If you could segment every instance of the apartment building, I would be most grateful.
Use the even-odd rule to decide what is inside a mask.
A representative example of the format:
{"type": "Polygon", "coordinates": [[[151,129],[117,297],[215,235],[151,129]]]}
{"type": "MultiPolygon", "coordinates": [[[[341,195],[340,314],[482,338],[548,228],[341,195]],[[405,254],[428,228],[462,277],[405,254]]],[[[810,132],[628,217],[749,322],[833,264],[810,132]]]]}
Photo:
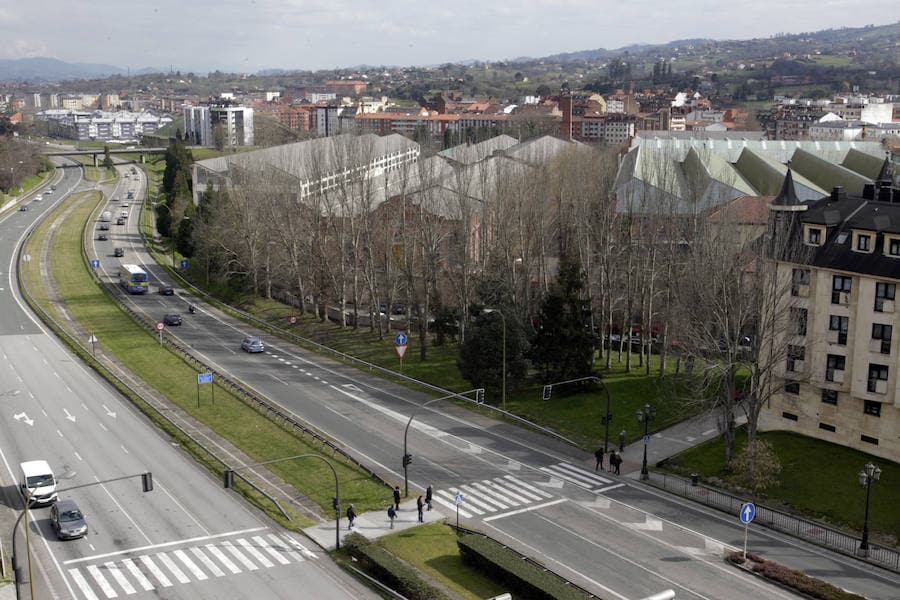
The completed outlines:
{"type": "Polygon", "coordinates": [[[867,452],[896,462],[900,461],[900,342],[892,330],[900,325],[900,313],[896,305],[897,286],[900,281],[900,190],[892,185],[890,163],[886,160],[876,180],[865,185],[861,195],[846,194],[839,186],[828,196],[816,201],[800,202],[788,184],[770,206],[773,239],[786,239],[803,252],[786,261],[785,255],[775,257],[777,280],[785,283],[779,302],[785,316],[785,327],[773,327],[769,335],[763,335],[763,348],[771,346],[774,356],[784,356],[783,364],[776,363],[774,389],[761,415],[760,429],[793,431],[867,452]]]}
{"type": "Polygon", "coordinates": [[[50,135],[77,140],[117,141],[135,141],[140,139],[142,135],[155,133],[161,128],[173,120],[168,116],[160,116],[149,113],[137,113],[124,111],[110,112],[96,110],[90,112],[53,109],[40,112],[35,115],[36,120],[48,122],[50,135]]]}
{"type": "Polygon", "coordinates": [[[185,122],[185,138],[194,143],[206,146],[213,144],[213,130],[218,125],[222,125],[225,136],[225,145],[230,146],[252,146],[254,141],[253,128],[253,108],[223,103],[197,106],[187,106],[183,107],[185,122]]]}

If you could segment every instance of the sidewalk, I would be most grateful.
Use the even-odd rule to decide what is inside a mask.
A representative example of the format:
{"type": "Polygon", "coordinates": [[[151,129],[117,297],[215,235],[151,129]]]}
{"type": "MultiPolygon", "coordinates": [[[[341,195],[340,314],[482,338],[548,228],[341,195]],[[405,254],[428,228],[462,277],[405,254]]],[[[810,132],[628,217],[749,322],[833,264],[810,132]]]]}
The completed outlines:
{"type": "Polygon", "coordinates": [[[0,585],[0,600],[15,600],[16,598],[15,583],[8,583],[0,585]]]}
{"type": "MultiPolygon", "coordinates": [[[[411,499],[401,503],[400,508],[394,520],[393,530],[387,515],[387,505],[381,510],[364,513],[357,516],[352,531],[360,534],[369,539],[375,539],[382,536],[418,526],[416,499],[411,499]]],[[[328,521],[308,527],[304,532],[320,546],[329,551],[335,549],[335,521],[328,521]]],[[[429,523],[443,521],[446,516],[434,507],[430,512],[426,508],[423,513],[425,523],[429,523]]],[[[346,516],[346,506],[341,506],[343,513],[340,522],[340,536],[342,540],[350,533],[346,516]]],[[[1,595],[0,600],[6,600],[1,595]]]]}

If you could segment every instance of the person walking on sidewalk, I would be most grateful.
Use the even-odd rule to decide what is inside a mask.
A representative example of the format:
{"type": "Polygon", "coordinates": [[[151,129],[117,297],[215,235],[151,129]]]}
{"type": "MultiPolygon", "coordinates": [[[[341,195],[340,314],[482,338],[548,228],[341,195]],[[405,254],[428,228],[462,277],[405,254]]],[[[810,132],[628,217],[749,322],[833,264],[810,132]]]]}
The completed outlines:
{"type": "Polygon", "coordinates": [[[389,520],[390,520],[390,529],[394,529],[394,520],[396,516],[396,511],[394,507],[394,505],[389,505],[387,512],[389,520]]]}
{"type": "Polygon", "coordinates": [[[604,450],[603,448],[600,448],[595,451],[596,463],[595,471],[603,470],[604,450]]]}
{"type": "Polygon", "coordinates": [[[433,485],[430,483],[426,491],[425,498],[425,502],[427,506],[428,511],[432,510],[433,492],[433,485]]]}
{"type": "Polygon", "coordinates": [[[418,522],[424,523],[423,511],[424,505],[423,497],[420,494],[417,499],[418,522]]]}
{"type": "Polygon", "coordinates": [[[617,454],[613,449],[609,454],[609,472],[614,474],[615,464],[616,466],[617,454]]]}
{"type": "Polygon", "coordinates": [[[350,504],[347,509],[346,514],[348,521],[348,530],[352,530],[356,516],[357,516],[354,508],[352,504],[350,504]]]}
{"type": "Polygon", "coordinates": [[[396,485],[393,491],[393,495],[395,511],[399,511],[399,509],[401,498],[401,493],[399,485],[396,485]]]}
{"type": "Polygon", "coordinates": [[[623,430],[619,432],[619,447],[620,455],[624,450],[626,436],[626,432],[627,431],[623,430]]]}
{"type": "Polygon", "coordinates": [[[617,475],[620,475],[620,467],[621,465],[623,460],[620,452],[619,454],[615,455],[615,469],[614,473],[617,475]]]}

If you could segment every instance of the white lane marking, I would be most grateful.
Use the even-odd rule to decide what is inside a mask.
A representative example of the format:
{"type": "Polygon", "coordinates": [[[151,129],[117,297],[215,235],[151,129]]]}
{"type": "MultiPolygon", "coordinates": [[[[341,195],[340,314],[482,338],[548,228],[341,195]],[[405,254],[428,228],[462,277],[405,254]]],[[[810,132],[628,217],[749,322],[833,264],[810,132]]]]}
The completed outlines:
{"type": "MultiPolygon", "coordinates": [[[[122,513],[132,524],[135,528],[147,541],[147,542],[152,544],[152,540],[146,534],[135,521],[125,510],[112,494],[109,491],[105,484],[100,484],[100,486],[107,494],[116,506],[122,513]]],[[[94,478],[96,482],[101,482],[96,476],[94,478]]]]}
{"type": "Polygon", "coordinates": [[[276,381],[286,386],[290,385],[289,384],[289,383],[270,373],[269,376],[276,381]]]}
{"type": "Polygon", "coordinates": [[[58,435],[58,436],[62,438],[63,436],[62,432],[58,429],[56,431],[58,435]]]}
{"type": "Polygon", "coordinates": [[[190,579],[185,574],[165,552],[160,552],[155,555],[165,567],[178,579],[180,583],[189,583],[190,579]]]}
{"type": "Polygon", "coordinates": [[[530,506],[485,518],[484,521],[490,521],[527,512],[569,501],[565,498],[559,499],[544,503],[530,506]]]}
{"type": "Polygon", "coordinates": [[[510,475],[507,475],[502,478],[513,484],[523,492],[529,495],[538,495],[537,499],[544,498],[550,498],[552,495],[510,475]]]}
{"type": "Polygon", "coordinates": [[[220,550],[212,544],[209,544],[204,547],[212,554],[234,574],[241,573],[241,570],[220,550]]]}
{"type": "Polygon", "coordinates": [[[567,463],[560,463],[555,467],[580,476],[583,477],[589,481],[602,484],[608,484],[613,481],[597,474],[567,463]]]}
{"type": "Polygon", "coordinates": [[[482,483],[505,494],[506,496],[511,497],[521,504],[528,504],[533,501],[541,500],[541,498],[523,491],[519,490],[508,482],[501,480],[484,480],[482,483]]]}
{"type": "Polygon", "coordinates": [[[238,550],[230,541],[225,541],[222,545],[240,562],[249,570],[253,571],[258,570],[258,567],[238,550]]]}
{"type": "Polygon", "coordinates": [[[184,551],[179,549],[173,552],[173,553],[188,569],[193,574],[195,578],[202,581],[208,579],[208,577],[205,572],[196,565],[184,551]]]}
{"type": "Polygon", "coordinates": [[[513,506],[519,506],[521,503],[507,495],[500,495],[497,490],[491,486],[476,482],[472,482],[470,486],[487,495],[498,499],[513,506]]]}
{"type": "Polygon", "coordinates": [[[68,571],[70,576],[87,600],[99,600],[90,587],[87,581],[76,567],[68,571]]]}
{"type": "Polygon", "coordinates": [[[91,561],[124,554],[143,552],[176,545],[185,545],[230,536],[242,535],[256,532],[266,530],[268,527],[257,527],[243,530],[239,530],[212,535],[196,537],[158,544],[139,547],[97,555],[68,560],[63,562],[64,565],[91,561]]]}
{"type": "Polygon", "coordinates": [[[139,558],[144,565],[163,587],[171,587],[173,584],[163,572],[152,560],[149,556],[141,556],[139,558]]]}
{"type": "Polygon", "coordinates": [[[302,553],[304,557],[315,560],[319,558],[312,552],[308,549],[302,544],[293,538],[289,536],[285,536],[288,542],[298,551],[302,553]]]}
{"type": "Polygon", "coordinates": [[[275,565],[270,561],[249,542],[246,539],[242,538],[236,541],[252,556],[266,568],[270,568],[275,565]]]}
{"type": "Polygon", "coordinates": [[[554,477],[558,478],[581,487],[592,487],[593,484],[587,484],[579,478],[563,473],[547,467],[540,467],[540,470],[554,477]]]}
{"type": "Polygon", "coordinates": [[[603,493],[625,486],[625,484],[621,483],[617,484],[603,488],[593,490],[595,494],[596,493],[599,494],[603,493]]]}
{"type": "MultiPolygon", "coordinates": [[[[500,509],[506,509],[510,507],[509,505],[497,500],[485,493],[480,489],[471,485],[463,485],[460,486],[462,490],[479,498],[482,502],[486,504],[488,503],[494,505],[500,509]]],[[[492,507],[492,511],[497,509],[492,507]]]]}
{"type": "Polygon", "coordinates": [[[103,565],[113,577],[126,594],[129,595],[136,593],[135,589],[114,562],[108,562],[103,565]]]}
{"type": "Polygon", "coordinates": [[[150,591],[155,589],[152,583],[148,580],[140,569],[134,563],[131,558],[121,560],[122,563],[130,573],[138,582],[145,591],[150,591]]]}
{"type": "Polygon", "coordinates": [[[100,428],[104,430],[104,431],[108,431],[107,427],[101,422],[99,424],[100,428]]]}
{"type": "Polygon", "coordinates": [[[285,558],[278,552],[273,548],[272,548],[266,540],[260,536],[253,536],[253,541],[257,543],[259,547],[263,548],[269,554],[278,562],[283,565],[290,564],[290,561],[285,558]]]}
{"type": "Polygon", "coordinates": [[[183,505],[170,493],[166,486],[162,485],[160,482],[156,482],[157,487],[163,491],[170,499],[174,503],[202,530],[204,534],[208,536],[211,532],[183,505]]]}
{"type": "Polygon", "coordinates": [[[83,459],[78,452],[74,452],[74,454],[79,461],[83,461],[83,459]]]}
{"type": "Polygon", "coordinates": [[[106,579],[96,565],[89,565],[87,569],[107,598],[116,598],[118,595],[111,585],[106,579]]]}
{"type": "Polygon", "coordinates": [[[293,557],[297,562],[304,562],[304,559],[297,550],[289,545],[285,544],[285,541],[274,534],[269,534],[268,536],[270,540],[272,540],[274,547],[285,555],[293,557]]]}
{"type": "Polygon", "coordinates": [[[129,454],[129,451],[123,446],[125,445],[120,445],[120,448],[127,454],[129,454]]]}
{"type": "MultiPolygon", "coordinates": [[[[447,501],[436,495],[433,498],[435,502],[443,505],[451,510],[456,511],[458,507],[452,502],[447,501]]],[[[473,516],[465,510],[459,507],[459,514],[466,518],[470,518],[473,516]]]]}
{"type": "Polygon", "coordinates": [[[221,577],[226,574],[203,552],[201,548],[192,546],[191,551],[203,564],[203,565],[217,577],[221,577]]]}
{"type": "Polygon", "coordinates": [[[702,436],[707,436],[717,433],[717,429],[711,429],[701,433],[702,436]]]}

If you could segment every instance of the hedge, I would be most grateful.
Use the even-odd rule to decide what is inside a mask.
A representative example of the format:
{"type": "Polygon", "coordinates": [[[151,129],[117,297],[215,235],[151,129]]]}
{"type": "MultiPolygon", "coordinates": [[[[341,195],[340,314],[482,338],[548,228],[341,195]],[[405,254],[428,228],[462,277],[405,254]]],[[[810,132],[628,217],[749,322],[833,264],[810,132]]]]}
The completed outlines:
{"type": "MultiPolygon", "coordinates": [[[[811,577],[801,572],[765,559],[756,554],[748,553],[746,560],[751,563],[750,567],[753,572],[784,586],[818,600],[866,600],[863,596],[843,590],[830,583],[811,577]]],[[[726,556],[726,560],[734,564],[743,565],[745,561],[742,552],[733,552],[726,556]]]]}
{"type": "Polygon", "coordinates": [[[464,563],[482,572],[511,591],[516,597],[528,600],[583,600],[596,597],[576,587],[571,586],[556,574],[533,562],[524,560],[521,555],[489,537],[476,534],[463,534],[457,542],[464,563]]]}
{"type": "Polygon", "coordinates": [[[399,592],[411,600],[447,600],[446,594],[421,579],[417,571],[382,547],[372,542],[358,533],[352,533],[345,538],[343,542],[345,550],[358,559],[363,570],[385,585],[399,592]]]}

